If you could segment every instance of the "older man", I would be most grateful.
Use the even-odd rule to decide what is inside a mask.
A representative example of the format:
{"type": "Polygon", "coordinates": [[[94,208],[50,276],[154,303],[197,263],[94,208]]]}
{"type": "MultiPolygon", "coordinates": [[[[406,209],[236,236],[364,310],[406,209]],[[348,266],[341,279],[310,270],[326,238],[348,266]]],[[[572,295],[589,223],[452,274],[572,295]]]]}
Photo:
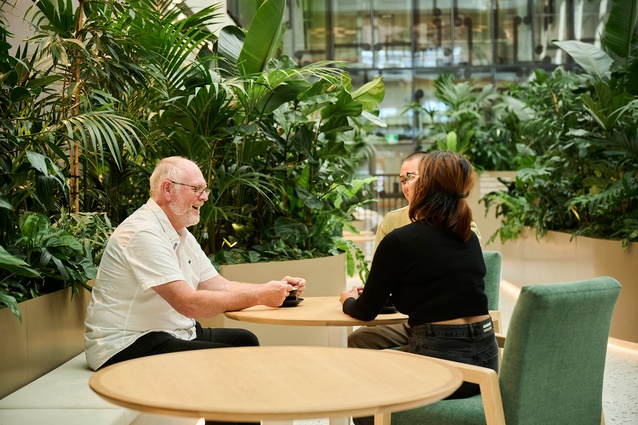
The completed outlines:
{"type": "Polygon", "coordinates": [[[215,316],[226,311],[242,309],[256,305],[279,306],[294,287],[300,296],[305,286],[305,279],[286,276],[281,280],[258,284],[229,281],[219,274],[187,228],[199,222],[201,207],[208,198],[209,191],[201,171],[195,163],[180,157],[170,157],[159,161],[150,179],[151,199],[120,224],[111,237],[103,255],[86,318],[85,349],[88,364],[94,370],[124,360],[163,353],[200,349],[236,346],[259,345],[257,337],[246,329],[224,329],[202,328],[193,318],[215,316]]]}

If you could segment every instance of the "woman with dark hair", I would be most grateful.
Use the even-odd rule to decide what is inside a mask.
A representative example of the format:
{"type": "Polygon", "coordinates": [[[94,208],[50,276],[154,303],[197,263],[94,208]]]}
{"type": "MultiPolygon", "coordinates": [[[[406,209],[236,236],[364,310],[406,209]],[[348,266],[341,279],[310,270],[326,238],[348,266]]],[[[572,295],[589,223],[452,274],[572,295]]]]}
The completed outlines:
{"type": "MultiPolygon", "coordinates": [[[[408,322],[413,330],[410,340],[410,352],[491,368],[498,370],[498,347],[488,309],[484,286],[485,266],[478,238],[471,230],[472,214],[467,198],[473,186],[473,168],[467,159],[459,154],[447,151],[435,151],[425,156],[420,162],[409,212],[412,223],[392,231],[382,239],[374,255],[369,276],[364,286],[357,286],[348,291],[343,292],[340,299],[345,313],[360,320],[371,320],[381,311],[389,296],[399,311],[409,316],[408,322]]],[[[477,384],[464,383],[450,398],[464,398],[480,393],[477,384]]]]}

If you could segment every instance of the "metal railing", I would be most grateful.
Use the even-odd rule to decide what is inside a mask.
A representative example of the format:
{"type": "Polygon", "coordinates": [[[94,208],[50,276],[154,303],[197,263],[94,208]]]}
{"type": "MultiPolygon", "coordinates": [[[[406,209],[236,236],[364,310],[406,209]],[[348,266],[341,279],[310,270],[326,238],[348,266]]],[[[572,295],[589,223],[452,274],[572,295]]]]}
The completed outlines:
{"type": "Polygon", "coordinates": [[[377,227],[385,215],[391,211],[406,206],[407,202],[402,192],[400,180],[398,174],[378,174],[376,183],[373,187],[372,198],[374,201],[366,205],[366,207],[358,212],[355,217],[359,223],[358,224],[359,229],[366,234],[375,234],[377,227]]]}

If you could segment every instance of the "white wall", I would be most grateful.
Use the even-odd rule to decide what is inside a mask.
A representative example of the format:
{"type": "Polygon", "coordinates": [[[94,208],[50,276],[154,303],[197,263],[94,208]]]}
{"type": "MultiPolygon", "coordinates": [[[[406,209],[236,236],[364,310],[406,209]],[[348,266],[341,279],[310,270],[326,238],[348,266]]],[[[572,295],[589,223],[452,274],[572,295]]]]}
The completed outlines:
{"type": "MultiPolygon", "coordinates": [[[[25,15],[29,17],[33,14],[31,12],[27,13],[28,9],[34,4],[28,0],[15,0],[16,3],[14,7],[7,5],[4,6],[4,16],[9,24],[8,29],[14,36],[8,39],[8,41],[12,46],[11,53],[15,53],[18,46],[25,39],[33,33],[30,30],[30,22],[24,19],[25,15]]],[[[9,4],[13,2],[9,0],[9,4]]]]}

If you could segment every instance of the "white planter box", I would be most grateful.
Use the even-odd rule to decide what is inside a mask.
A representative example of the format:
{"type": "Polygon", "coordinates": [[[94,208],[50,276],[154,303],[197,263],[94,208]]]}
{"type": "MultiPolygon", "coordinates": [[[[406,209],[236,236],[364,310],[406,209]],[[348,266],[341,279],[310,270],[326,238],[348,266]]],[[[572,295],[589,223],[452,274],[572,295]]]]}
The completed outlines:
{"type": "MultiPolygon", "coordinates": [[[[225,265],[220,268],[220,274],[231,280],[255,283],[264,283],[271,280],[278,280],[287,275],[306,278],[307,285],[303,296],[333,296],[337,299],[346,286],[346,254],[342,255],[303,260],[258,263],[234,265],[225,265]]],[[[221,315],[214,318],[197,320],[205,327],[245,328],[253,331],[259,338],[260,344],[269,346],[280,345],[326,346],[329,340],[328,329],[323,327],[284,326],[257,324],[237,321],[225,318],[221,315]]]]}
{"type": "Polygon", "coordinates": [[[622,250],[621,242],[583,237],[575,237],[570,241],[571,235],[558,232],[550,232],[540,240],[536,239],[533,229],[528,229],[522,238],[505,243],[501,249],[503,256],[503,279],[521,287],[528,284],[562,282],[586,279],[601,276],[612,276],[622,284],[621,294],[616,306],[611,326],[611,337],[638,343],[638,307],[638,243],[633,243],[627,250],[622,250]]]}
{"type": "Polygon", "coordinates": [[[0,333],[3,348],[0,352],[0,397],[1,398],[52,370],[83,351],[84,320],[88,303],[90,299],[90,293],[82,289],[71,298],[71,287],[18,304],[22,315],[22,324],[7,307],[0,310],[0,333]]]}

